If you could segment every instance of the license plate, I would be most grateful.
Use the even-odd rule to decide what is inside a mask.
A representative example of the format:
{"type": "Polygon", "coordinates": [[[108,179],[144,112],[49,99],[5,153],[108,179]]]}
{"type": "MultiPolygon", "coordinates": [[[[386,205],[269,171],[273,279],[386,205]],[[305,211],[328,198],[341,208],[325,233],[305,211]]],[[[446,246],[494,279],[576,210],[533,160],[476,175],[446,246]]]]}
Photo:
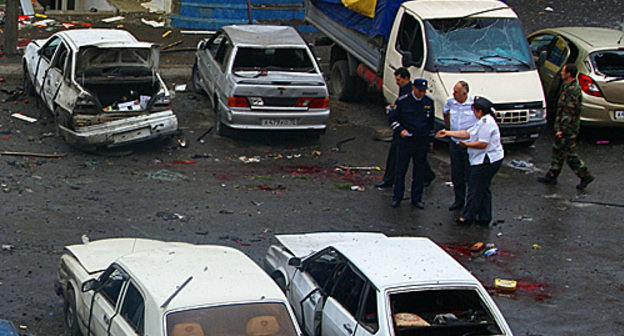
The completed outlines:
{"type": "Polygon", "coordinates": [[[261,125],[264,126],[294,126],[298,125],[296,120],[286,119],[262,119],[261,121],[261,125]]]}
{"type": "Polygon", "coordinates": [[[150,136],[151,132],[149,127],[144,128],[131,131],[120,133],[113,136],[114,143],[121,143],[138,139],[144,138],[150,136]]]}
{"type": "Polygon", "coordinates": [[[615,120],[624,120],[624,111],[615,111],[615,120]]]}
{"type": "Polygon", "coordinates": [[[501,143],[505,144],[514,143],[516,142],[517,138],[516,136],[509,136],[505,137],[500,137],[501,143]]]}

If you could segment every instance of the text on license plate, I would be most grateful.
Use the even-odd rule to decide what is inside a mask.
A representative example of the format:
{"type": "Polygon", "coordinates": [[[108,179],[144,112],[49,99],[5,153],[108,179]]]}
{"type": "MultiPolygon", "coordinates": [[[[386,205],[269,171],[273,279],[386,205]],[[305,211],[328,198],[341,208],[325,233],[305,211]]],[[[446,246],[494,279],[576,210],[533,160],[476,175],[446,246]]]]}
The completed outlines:
{"type": "Polygon", "coordinates": [[[297,120],[287,119],[262,119],[261,121],[261,125],[264,126],[296,126],[297,124],[297,120]]]}
{"type": "Polygon", "coordinates": [[[615,111],[615,120],[624,120],[624,111],[615,111]]]}
{"type": "Polygon", "coordinates": [[[151,132],[149,127],[145,127],[147,128],[143,128],[113,135],[114,144],[115,143],[121,143],[138,139],[144,138],[150,136],[151,132]]]}

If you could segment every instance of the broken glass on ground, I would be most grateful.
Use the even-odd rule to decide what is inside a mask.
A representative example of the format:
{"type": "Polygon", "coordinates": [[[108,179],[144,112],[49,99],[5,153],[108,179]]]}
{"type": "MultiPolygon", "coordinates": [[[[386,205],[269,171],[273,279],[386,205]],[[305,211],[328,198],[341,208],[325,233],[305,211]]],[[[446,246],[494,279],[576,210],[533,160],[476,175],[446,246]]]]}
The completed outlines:
{"type": "Polygon", "coordinates": [[[150,172],[145,173],[145,176],[150,179],[155,180],[167,182],[176,182],[182,180],[187,180],[188,178],[183,174],[171,171],[165,169],[161,169],[161,170],[150,172]]]}

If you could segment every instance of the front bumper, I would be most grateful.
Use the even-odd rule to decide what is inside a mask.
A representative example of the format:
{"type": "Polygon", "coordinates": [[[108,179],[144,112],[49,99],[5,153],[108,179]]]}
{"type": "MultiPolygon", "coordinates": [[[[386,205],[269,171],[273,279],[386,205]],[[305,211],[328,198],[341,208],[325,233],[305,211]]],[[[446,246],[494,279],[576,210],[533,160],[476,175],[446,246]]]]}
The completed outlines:
{"type": "Polygon", "coordinates": [[[222,123],[231,128],[237,129],[260,130],[326,130],[326,124],[330,115],[330,109],[324,109],[301,111],[293,111],[285,108],[275,109],[264,109],[260,111],[248,109],[241,109],[231,108],[221,105],[221,111],[225,111],[221,117],[222,123]]]}
{"type": "Polygon", "coordinates": [[[120,146],[136,142],[144,141],[161,137],[175,133],[178,128],[178,120],[171,110],[145,115],[137,116],[90,126],[78,128],[74,131],[62,126],[59,126],[61,132],[64,137],[70,144],[80,148],[111,147],[120,146]]]}
{"type": "Polygon", "coordinates": [[[538,121],[531,121],[527,123],[523,124],[499,124],[499,128],[501,133],[501,141],[503,144],[512,143],[516,143],[531,142],[537,140],[541,131],[548,124],[546,119],[538,121]]]}

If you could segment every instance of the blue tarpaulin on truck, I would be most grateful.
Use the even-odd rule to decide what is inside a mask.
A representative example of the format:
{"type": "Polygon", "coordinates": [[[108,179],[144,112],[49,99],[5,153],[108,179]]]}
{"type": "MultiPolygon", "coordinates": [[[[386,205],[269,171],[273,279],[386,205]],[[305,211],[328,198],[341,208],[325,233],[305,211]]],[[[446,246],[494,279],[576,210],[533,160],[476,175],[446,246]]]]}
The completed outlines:
{"type": "Polygon", "coordinates": [[[376,5],[374,19],[355,12],[344,6],[341,0],[312,0],[313,4],[322,11],[330,18],[362,33],[373,37],[381,35],[387,40],[395,18],[398,9],[402,3],[409,0],[378,0],[376,5]]]}

